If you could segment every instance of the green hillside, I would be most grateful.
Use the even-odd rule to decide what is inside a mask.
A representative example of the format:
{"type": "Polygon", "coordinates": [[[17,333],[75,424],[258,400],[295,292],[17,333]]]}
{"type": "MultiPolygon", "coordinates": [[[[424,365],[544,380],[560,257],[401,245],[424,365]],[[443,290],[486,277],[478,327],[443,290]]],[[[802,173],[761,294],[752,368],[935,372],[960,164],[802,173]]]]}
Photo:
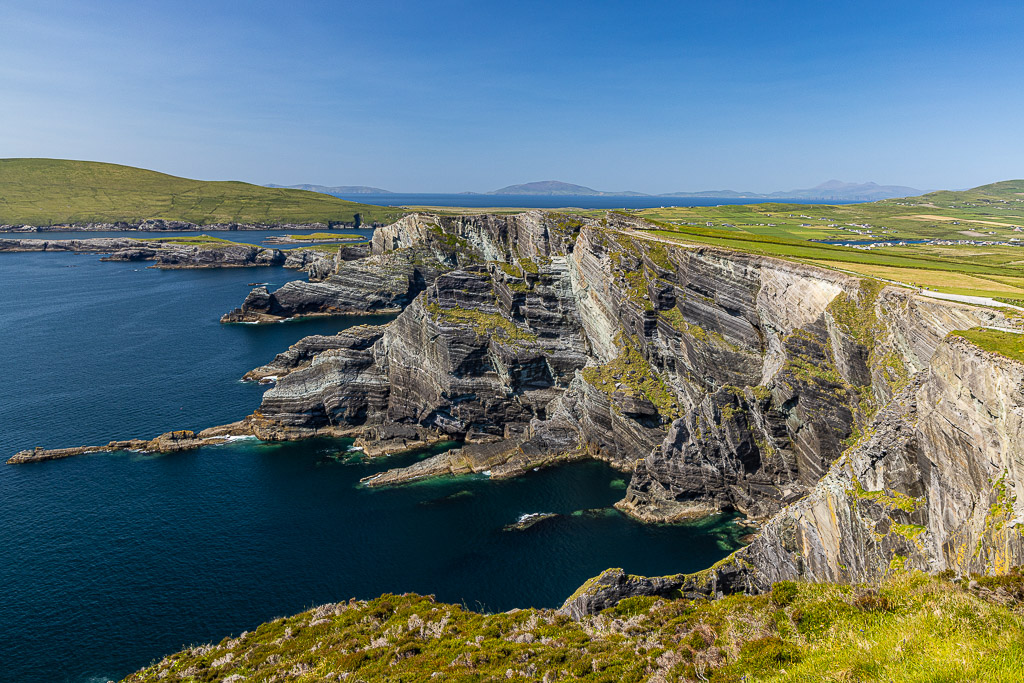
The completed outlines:
{"type": "Polygon", "coordinates": [[[306,223],[334,221],[352,223],[357,212],[364,223],[394,221],[402,212],[393,209],[345,201],[328,195],[300,190],[264,187],[236,181],[197,181],[137,168],[107,163],[50,159],[0,159],[0,224],[55,225],[69,223],[109,222],[136,222],[146,219],[180,220],[200,224],[235,222],[244,223],[306,223]]]}

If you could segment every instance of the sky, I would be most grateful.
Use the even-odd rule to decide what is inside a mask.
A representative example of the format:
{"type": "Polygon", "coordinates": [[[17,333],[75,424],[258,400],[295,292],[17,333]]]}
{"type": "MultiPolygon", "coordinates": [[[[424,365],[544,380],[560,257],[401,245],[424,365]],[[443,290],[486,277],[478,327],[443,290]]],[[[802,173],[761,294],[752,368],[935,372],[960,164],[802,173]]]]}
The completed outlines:
{"type": "Polygon", "coordinates": [[[1024,175],[1024,1],[752,1],[545,2],[249,1],[5,1],[0,4],[0,156],[86,159],[134,165],[192,178],[287,184],[370,185],[400,192],[488,191],[513,183],[555,179],[601,189],[656,193],[724,189],[766,192],[814,186],[828,179],[906,185],[923,190],[964,188],[1024,175]]]}

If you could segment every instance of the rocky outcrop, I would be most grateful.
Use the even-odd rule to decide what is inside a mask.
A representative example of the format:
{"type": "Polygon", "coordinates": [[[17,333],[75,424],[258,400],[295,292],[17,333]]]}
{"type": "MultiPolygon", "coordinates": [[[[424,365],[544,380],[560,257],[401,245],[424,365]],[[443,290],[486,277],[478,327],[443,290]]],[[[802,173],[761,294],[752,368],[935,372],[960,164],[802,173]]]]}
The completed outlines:
{"type": "Polygon", "coordinates": [[[98,253],[111,253],[119,250],[142,246],[141,241],[130,238],[104,238],[61,240],[46,240],[34,239],[0,239],[0,252],[26,252],[57,251],[81,253],[93,252],[98,253]]]}
{"type": "Polygon", "coordinates": [[[322,265],[316,275],[323,278],[318,281],[311,275],[311,281],[292,280],[271,294],[264,286],[253,289],[240,307],[224,315],[220,322],[274,322],[293,317],[308,316],[361,314],[381,312],[397,312],[406,305],[423,289],[428,278],[432,278],[436,273],[434,267],[418,267],[416,254],[409,250],[401,253],[381,255],[353,261],[336,260],[325,276],[322,265]]]}
{"type": "Polygon", "coordinates": [[[750,576],[734,562],[718,563],[712,568],[693,574],[682,574],[660,577],[646,577],[626,574],[621,568],[610,569],[589,580],[564,602],[558,611],[577,620],[614,606],[624,599],[632,597],[647,596],[667,598],[705,599],[719,597],[726,594],[744,592],[758,592],[757,587],[750,583],[750,576]]]}
{"type": "Polygon", "coordinates": [[[102,253],[107,255],[100,260],[109,261],[155,261],[154,267],[168,269],[268,266],[283,265],[287,256],[280,250],[218,240],[205,241],[198,238],[193,242],[170,240],[166,241],[125,238],[97,238],[77,240],[0,239],[0,252],[47,252],[102,253]]]}
{"type": "Polygon", "coordinates": [[[323,435],[343,436],[358,433],[356,428],[376,419],[386,404],[389,393],[386,377],[375,364],[372,347],[384,334],[384,327],[364,325],[348,329],[329,339],[329,347],[313,356],[308,365],[302,367],[304,352],[314,346],[292,347],[290,354],[283,354],[274,360],[283,370],[294,362],[295,367],[281,377],[276,386],[265,392],[261,408],[246,421],[253,434],[264,440],[278,440],[323,435]]]}
{"type": "Polygon", "coordinates": [[[55,449],[36,448],[19,452],[8,459],[6,464],[21,464],[59,459],[80,455],[104,452],[126,451],[126,450],[151,453],[172,453],[196,449],[200,447],[225,443],[233,438],[250,436],[250,431],[242,421],[231,424],[210,428],[197,433],[190,430],[181,430],[169,432],[149,440],[136,439],[112,441],[102,446],[85,446],[55,449]]]}
{"type": "Polygon", "coordinates": [[[156,261],[152,267],[163,269],[181,269],[268,266],[284,265],[286,258],[285,253],[277,249],[262,248],[257,246],[233,243],[223,244],[217,243],[205,244],[151,243],[130,247],[116,251],[100,259],[107,261],[156,261]]]}
{"type": "Polygon", "coordinates": [[[380,335],[374,336],[378,329],[366,325],[364,329],[350,328],[346,331],[333,335],[316,335],[304,337],[274,358],[270,363],[250,371],[243,376],[243,380],[260,382],[277,380],[295,370],[308,367],[316,355],[330,349],[343,349],[350,348],[364,338],[371,338],[375,341],[380,335]]]}
{"type": "Polygon", "coordinates": [[[223,231],[256,230],[282,230],[305,231],[309,230],[322,231],[348,224],[332,222],[328,224],[324,223],[305,223],[301,224],[283,223],[225,223],[199,224],[183,221],[156,219],[149,219],[135,222],[97,223],[76,223],[40,226],[0,224],[0,232],[30,232],[34,233],[51,232],[65,232],[80,231],[85,232],[136,231],[145,232],[168,231],[223,231]]]}
{"type": "Polygon", "coordinates": [[[493,257],[504,262],[527,256],[571,249],[572,227],[550,230],[554,223],[541,212],[529,212],[513,216],[440,217],[415,213],[374,232],[370,259],[352,260],[359,247],[345,247],[338,250],[333,270],[326,272],[321,268],[311,274],[311,282],[291,282],[274,292],[253,290],[242,305],[222,317],[222,322],[274,322],[296,316],[335,315],[400,311],[440,273],[463,267],[477,265],[493,257]]]}

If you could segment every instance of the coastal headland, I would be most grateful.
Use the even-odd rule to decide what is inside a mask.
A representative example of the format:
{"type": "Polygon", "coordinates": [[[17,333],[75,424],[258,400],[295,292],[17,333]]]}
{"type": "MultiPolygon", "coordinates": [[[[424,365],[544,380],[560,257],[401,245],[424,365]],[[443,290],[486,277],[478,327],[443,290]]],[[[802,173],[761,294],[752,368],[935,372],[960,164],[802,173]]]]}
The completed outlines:
{"type": "MultiPolygon", "coordinates": [[[[847,606],[825,619],[830,628],[860,628],[867,613],[893,624],[908,614],[955,604],[1021,629],[1010,610],[1020,579],[1012,569],[1024,563],[1021,431],[1024,371],[1018,286],[1024,277],[1001,244],[974,260],[957,260],[955,249],[914,253],[854,249],[744,231],[683,225],[622,211],[596,215],[530,211],[508,215],[413,213],[376,230],[364,257],[320,259],[316,274],[274,290],[258,287],[222,321],[264,323],[305,315],[344,315],[401,311],[394,321],[304,339],[246,378],[274,382],[257,410],[237,423],[197,433],[171,433],[150,441],[113,442],[98,449],[182,450],[242,435],[272,441],[347,435],[373,457],[454,440],[460,447],[366,478],[367,486],[396,485],[438,475],[485,472],[497,479],[580,458],[600,459],[632,475],[617,509],[645,523],[671,523],[737,511],[758,529],[748,545],[701,573],[646,578],[611,569],[583,585],[557,612],[488,617],[471,627],[524,646],[588,631],[588,653],[613,632],[657,633],[653,623],[689,601],[746,595],[717,608],[721,622],[685,648],[658,646],[641,668],[645,677],[657,670],[728,671],[757,657],[749,648],[774,647],[773,667],[815,658],[822,643],[800,640],[802,613],[833,599],[847,606]],[[795,627],[738,637],[728,630],[740,603],[757,612],[772,603],[795,627]],[[947,299],[935,298],[913,281],[921,273],[953,283],[947,299]],[[965,577],[956,584],[926,576],[965,577]]],[[[129,680],[200,670],[275,673],[282,657],[302,657],[330,642],[316,627],[334,624],[354,637],[370,617],[390,634],[380,642],[338,647],[331,671],[370,671],[371,663],[351,656],[380,648],[401,667],[423,664],[437,643],[462,639],[463,614],[412,596],[386,596],[377,601],[330,605],[222,643],[173,655],[129,680]],[[294,652],[282,645],[300,633],[320,634],[294,652]]],[[[17,464],[93,451],[85,448],[23,451],[8,462],[17,464]]],[[[521,662],[524,677],[554,676],[576,664],[529,662],[521,662]]],[[[453,653],[443,665],[482,667],[472,649],[453,653]]],[[[602,671],[596,654],[587,656],[591,672],[602,671]]],[[[693,622],[678,637],[696,639],[693,622]]]]}

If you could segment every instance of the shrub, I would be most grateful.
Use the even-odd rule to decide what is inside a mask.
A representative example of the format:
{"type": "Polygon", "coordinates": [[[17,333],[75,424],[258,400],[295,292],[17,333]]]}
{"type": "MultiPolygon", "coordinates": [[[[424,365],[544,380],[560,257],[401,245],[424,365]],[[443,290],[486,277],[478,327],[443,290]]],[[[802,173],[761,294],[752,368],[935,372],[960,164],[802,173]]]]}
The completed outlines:
{"type": "Polygon", "coordinates": [[[798,590],[796,583],[792,581],[783,581],[773,584],[771,591],[771,599],[773,603],[779,606],[785,606],[791,604],[797,596],[798,590]]]}

